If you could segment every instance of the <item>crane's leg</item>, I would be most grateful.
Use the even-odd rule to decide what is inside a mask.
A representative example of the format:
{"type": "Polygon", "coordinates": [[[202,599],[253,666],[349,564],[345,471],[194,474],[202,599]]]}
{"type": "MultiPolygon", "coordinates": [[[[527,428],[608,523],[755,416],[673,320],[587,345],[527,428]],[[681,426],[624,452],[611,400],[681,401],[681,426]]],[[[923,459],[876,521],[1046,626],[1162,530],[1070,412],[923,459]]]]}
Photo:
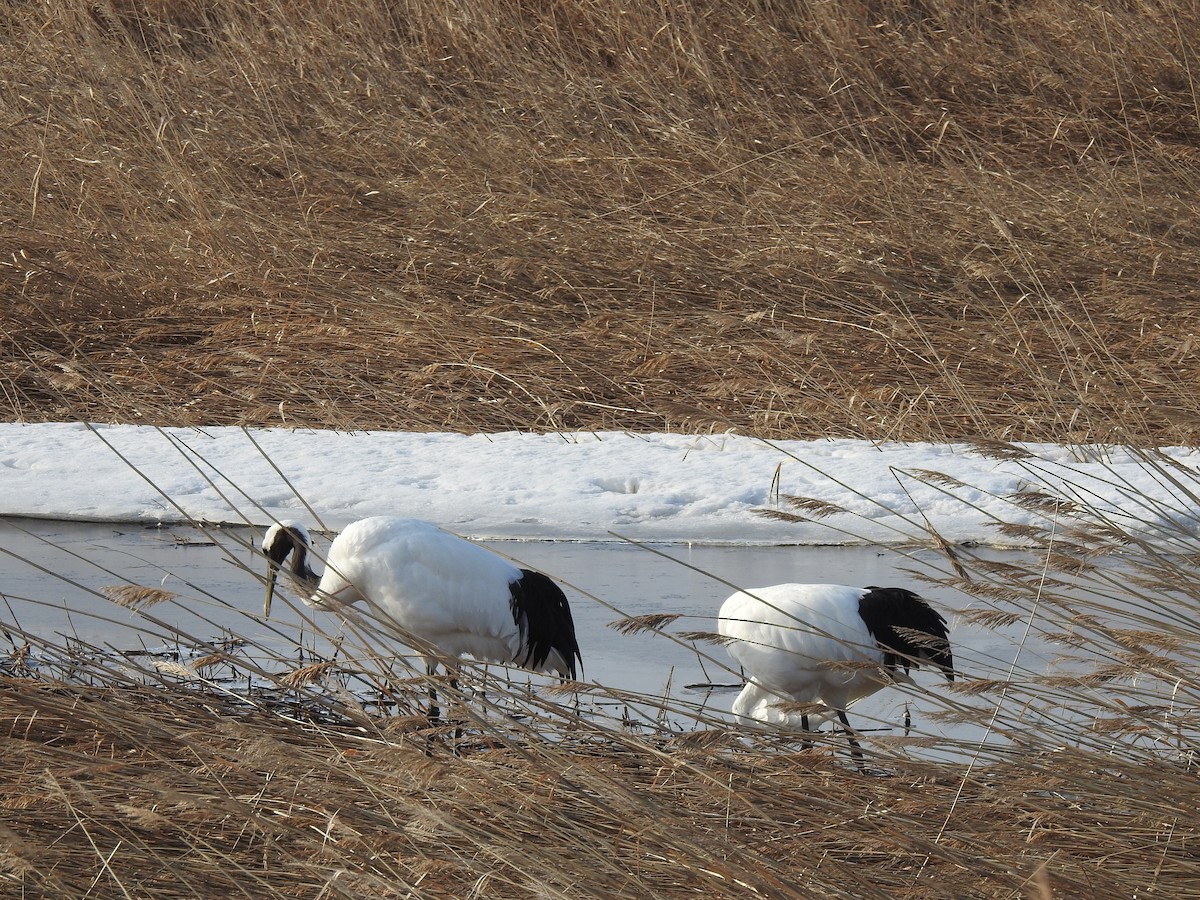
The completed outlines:
{"type": "MultiPolygon", "coordinates": [[[[426,670],[429,677],[429,697],[428,720],[431,725],[441,725],[441,710],[438,704],[434,678],[437,667],[437,660],[427,663],[426,670]]],[[[448,663],[449,682],[452,699],[458,688],[458,666],[451,667],[448,663]]],[[[462,737],[462,725],[460,721],[455,723],[455,728],[453,744],[453,752],[455,756],[460,755],[460,744],[462,737]]],[[[430,755],[431,751],[427,748],[426,755],[430,755]]]]}
{"type": "MultiPolygon", "coordinates": [[[[426,660],[426,671],[429,678],[429,701],[428,718],[431,724],[439,724],[441,717],[441,710],[438,704],[434,678],[438,665],[437,659],[426,660]]],[[[458,690],[458,677],[459,667],[447,662],[448,681],[452,697],[458,690]]]]}
{"type": "MultiPolygon", "coordinates": [[[[811,732],[808,715],[806,714],[802,714],[801,721],[802,730],[807,734],[811,732]]],[[[813,745],[812,741],[806,738],[801,744],[801,750],[807,750],[811,749],[813,745]]]]}
{"type": "Polygon", "coordinates": [[[861,768],[863,763],[863,755],[861,747],[856,739],[852,730],[849,725],[845,710],[838,709],[837,712],[838,717],[847,735],[853,757],[861,768]]]}
{"type": "MultiPolygon", "coordinates": [[[[455,721],[454,744],[454,753],[456,756],[460,755],[460,744],[463,734],[462,722],[463,716],[462,709],[459,716],[455,721]]],[[[458,683],[459,667],[456,663],[452,667],[448,662],[448,672],[450,676],[449,682],[453,697],[458,695],[458,683]]]]}
{"type": "Polygon", "coordinates": [[[486,703],[487,678],[489,677],[490,671],[486,662],[481,668],[479,686],[474,692],[472,696],[477,696],[481,702],[486,703]]]}
{"type": "Polygon", "coordinates": [[[433,677],[436,671],[437,665],[436,661],[427,662],[426,668],[429,679],[429,685],[428,689],[429,697],[428,719],[431,724],[436,724],[440,721],[441,713],[439,706],[437,704],[437,697],[433,677]]]}

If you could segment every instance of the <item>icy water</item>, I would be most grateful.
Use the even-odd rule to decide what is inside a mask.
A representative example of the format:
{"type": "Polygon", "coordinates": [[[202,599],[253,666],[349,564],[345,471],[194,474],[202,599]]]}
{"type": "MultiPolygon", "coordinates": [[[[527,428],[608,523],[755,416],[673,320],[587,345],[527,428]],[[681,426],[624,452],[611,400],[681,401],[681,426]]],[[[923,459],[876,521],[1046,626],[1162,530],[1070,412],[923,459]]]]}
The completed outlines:
{"type": "MultiPolygon", "coordinates": [[[[904,570],[922,562],[872,547],[657,546],[650,548],[618,543],[501,542],[488,545],[524,566],[547,572],[563,585],[571,602],[588,682],[649,696],[647,703],[631,705],[633,717],[681,731],[697,727],[695,717],[718,724],[726,717],[740,679],[723,648],[652,633],[621,634],[610,625],[619,618],[659,613],[682,614],[664,632],[715,631],[717,610],[735,586],[749,588],[790,581],[913,586],[948,615],[957,668],[969,678],[1006,678],[1013,666],[1025,674],[1051,671],[1057,654],[1021,625],[987,630],[966,625],[954,613],[967,600],[960,594],[917,583],[904,570]],[[665,698],[669,713],[656,713],[653,698],[665,698]]],[[[248,529],[153,528],[31,520],[0,520],[0,657],[27,638],[71,651],[129,658],[147,651],[220,643],[235,635],[293,665],[330,653],[327,637],[339,631],[333,614],[308,610],[292,598],[275,604],[269,623],[262,619],[265,561],[253,548],[262,535],[248,529]],[[177,596],[137,613],[105,597],[104,588],[126,584],[163,589],[177,596]]],[[[906,708],[911,713],[914,733],[927,738],[925,755],[957,757],[988,733],[986,716],[977,724],[943,725],[936,714],[955,701],[938,674],[923,670],[915,674],[917,687],[887,688],[857,705],[850,714],[856,726],[898,735],[906,708]]]]}

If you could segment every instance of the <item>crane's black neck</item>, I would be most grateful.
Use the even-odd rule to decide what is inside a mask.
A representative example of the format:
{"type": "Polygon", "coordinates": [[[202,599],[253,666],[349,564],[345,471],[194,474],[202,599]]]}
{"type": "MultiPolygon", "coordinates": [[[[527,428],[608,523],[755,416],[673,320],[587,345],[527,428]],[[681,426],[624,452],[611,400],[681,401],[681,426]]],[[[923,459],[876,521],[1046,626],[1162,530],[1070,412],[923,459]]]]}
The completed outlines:
{"type": "Polygon", "coordinates": [[[290,555],[291,559],[288,567],[294,579],[307,584],[316,582],[319,578],[308,565],[309,548],[303,534],[292,528],[286,526],[281,528],[271,545],[265,550],[273,565],[281,568],[290,555]]]}
{"type": "Polygon", "coordinates": [[[292,572],[295,577],[305,582],[312,582],[318,580],[318,577],[308,564],[308,545],[298,536],[293,537],[293,551],[290,566],[292,572]]]}

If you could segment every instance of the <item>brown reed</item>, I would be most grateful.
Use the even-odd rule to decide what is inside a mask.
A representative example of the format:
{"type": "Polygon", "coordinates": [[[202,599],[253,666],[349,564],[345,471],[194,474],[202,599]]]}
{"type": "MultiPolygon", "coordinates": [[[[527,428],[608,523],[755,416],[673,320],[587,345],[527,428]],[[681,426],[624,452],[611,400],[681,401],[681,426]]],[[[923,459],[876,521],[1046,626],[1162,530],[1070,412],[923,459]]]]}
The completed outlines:
{"type": "Polygon", "coordinates": [[[666,7],[583,0],[543,4],[348,1],[334,6],[278,0],[71,0],[6,9],[0,58],[0,284],[0,416],[9,419],[498,431],[576,429],[737,430],[766,437],[1092,441],[1152,446],[1192,443],[1197,432],[1195,201],[1200,122],[1194,79],[1196,9],[1179,1],[1080,6],[1056,0],[990,8],[944,2],[674,4],[666,7]]]}

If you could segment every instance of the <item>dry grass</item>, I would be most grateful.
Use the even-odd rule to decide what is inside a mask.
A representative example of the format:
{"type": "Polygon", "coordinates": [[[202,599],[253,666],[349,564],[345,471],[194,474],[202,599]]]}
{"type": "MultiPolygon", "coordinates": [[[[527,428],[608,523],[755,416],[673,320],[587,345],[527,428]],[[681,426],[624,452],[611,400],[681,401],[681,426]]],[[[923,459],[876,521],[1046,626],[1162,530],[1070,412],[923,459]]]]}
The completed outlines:
{"type": "Polygon", "coordinates": [[[1198,430],[1194,292],[1199,276],[1197,193],[1196,12],[1190,3],[1069,4],[743,3],[627,7],[598,0],[542,4],[227,2],[223,0],[109,0],[17,5],[4,11],[0,63],[0,231],[4,246],[0,415],[6,418],[470,430],[595,428],[737,430],[769,437],[986,438],[1173,444],[1194,442],[1198,430]]]}
{"type": "Polygon", "coordinates": [[[303,724],[276,715],[220,706],[186,691],[68,688],[8,680],[2,695],[6,781],[0,792],[0,863],[6,884],[58,896],[314,896],[629,896],[700,895],[973,897],[1033,895],[1039,877],[1059,896],[1128,896],[1148,888],[1163,896],[1186,896],[1200,871],[1193,818],[1200,791],[1195,772],[1165,762],[1104,760],[1083,752],[1036,753],[968,771],[919,763],[893,764],[889,779],[858,776],[824,754],[734,750],[728,735],[706,732],[653,741],[584,726],[557,742],[500,741],[453,757],[442,743],[414,742],[373,728],[303,724]]]}
{"type": "MultiPolygon", "coordinates": [[[[763,436],[968,440],[999,457],[1026,458],[1009,440],[1192,445],[1200,435],[1195,284],[1200,283],[1198,17],[1192,3],[767,3],[614,4],[573,0],[544,4],[271,0],[66,0],[5,5],[0,19],[0,419],[412,429],[732,429],[763,436]]],[[[1045,527],[999,523],[998,532],[1043,548],[1019,565],[956,546],[916,574],[964,592],[971,626],[1019,630],[1031,622],[1082,663],[1067,674],[967,679],[946,701],[945,718],[986,725],[1004,740],[957,748],[971,764],[922,762],[899,742],[872,742],[888,778],[862,776],[831,754],[736,742],[718,726],[680,735],[578,717],[544,698],[522,726],[475,721],[461,754],[403,705],[382,716],[355,705],[351,679],[384,682],[363,659],[307,660],[271,674],[271,702],[212,687],[240,650],[211,646],[193,660],[136,661],[74,651],[51,674],[35,665],[40,638],[11,628],[0,707],[0,892],[15,896],[894,896],[909,897],[1190,896],[1197,877],[1196,685],[1195,479],[1148,453],[1146,467],[1177,488],[1179,509],[1125,511],[1160,523],[1151,539],[1123,518],[1046,487],[1031,460],[1031,488],[1011,503],[1045,513],[1045,527]]],[[[148,617],[170,595],[127,584],[113,598],[148,617]]],[[[818,518],[834,512],[822,498],[794,498],[781,517],[818,518]]],[[[670,619],[646,616],[626,628],[664,628],[670,619]]],[[[956,491],[939,473],[912,473],[956,491]]]]}

